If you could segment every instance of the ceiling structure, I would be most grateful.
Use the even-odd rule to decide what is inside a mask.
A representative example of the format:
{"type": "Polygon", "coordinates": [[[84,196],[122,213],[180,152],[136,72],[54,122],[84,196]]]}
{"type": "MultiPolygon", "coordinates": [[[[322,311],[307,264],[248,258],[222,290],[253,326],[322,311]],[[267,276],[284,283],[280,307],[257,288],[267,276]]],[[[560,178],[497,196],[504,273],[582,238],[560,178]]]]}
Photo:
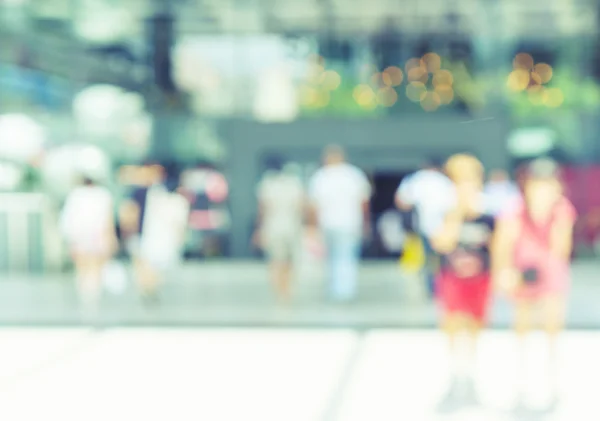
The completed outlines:
{"type": "Polygon", "coordinates": [[[469,33],[492,32],[498,35],[551,36],[555,34],[584,34],[596,32],[597,25],[597,3],[590,0],[367,0],[124,0],[9,0],[14,3],[28,4],[28,8],[36,18],[78,21],[101,27],[109,21],[113,33],[119,33],[119,24],[128,28],[122,34],[130,36],[143,30],[143,20],[157,11],[170,8],[177,18],[179,32],[186,34],[218,33],[313,32],[333,31],[344,34],[355,34],[375,32],[386,24],[391,24],[409,33],[460,31],[469,33]]]}

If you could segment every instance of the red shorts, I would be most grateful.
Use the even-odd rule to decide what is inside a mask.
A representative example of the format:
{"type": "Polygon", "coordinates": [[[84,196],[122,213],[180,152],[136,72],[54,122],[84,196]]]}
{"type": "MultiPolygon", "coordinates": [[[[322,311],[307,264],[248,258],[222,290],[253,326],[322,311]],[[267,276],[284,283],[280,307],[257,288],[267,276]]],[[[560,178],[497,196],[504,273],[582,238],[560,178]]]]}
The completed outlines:
{"type": "Polygon", "coordinates": [[[444,313],[448,314],[457,313],[467,314],[479,321],[485,322],[487,315],[490,301],[491,283],[491,277],[489,273],[485,273],[468,278],[463,278],[457,277],[453,272],[444,272],[438,275],[436,289],[437,293],[437,297],[444,313]]]}

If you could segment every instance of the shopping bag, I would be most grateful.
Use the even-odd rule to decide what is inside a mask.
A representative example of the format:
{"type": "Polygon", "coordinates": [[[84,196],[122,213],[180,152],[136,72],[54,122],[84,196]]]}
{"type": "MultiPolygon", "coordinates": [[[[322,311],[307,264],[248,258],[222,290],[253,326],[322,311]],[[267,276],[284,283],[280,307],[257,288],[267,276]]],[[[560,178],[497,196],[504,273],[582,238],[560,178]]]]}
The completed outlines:
{"type": "Polygon", "coordinates": [[[424,248],[421,240],[417,235],[411,234],[407,236],[404,248],[404,252],[400,259],[400,266],[403,271],[410,274],[417,274],[423,269],[426,259],[424,248]]]}
{"type": "Polygon", "coordinates": [[[103,284],[107,291],[112,294],[119,295],[126,291],[129,277],[126,269],[122,262],[115,260],[111,260],[104,266],[102,276],[103,284]]]}

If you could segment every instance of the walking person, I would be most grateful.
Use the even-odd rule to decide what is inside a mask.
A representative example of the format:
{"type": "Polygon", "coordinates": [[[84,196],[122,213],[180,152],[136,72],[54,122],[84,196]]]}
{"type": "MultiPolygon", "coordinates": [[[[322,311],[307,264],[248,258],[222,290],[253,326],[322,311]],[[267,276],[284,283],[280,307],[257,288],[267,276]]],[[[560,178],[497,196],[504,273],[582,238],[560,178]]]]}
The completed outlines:
{"type": "Polygon", "coordinates": [[[494,273],[498,284],[513,300],[515,308],[515,327],[519,344],[519,364],[517,368],[518,388],[517,409],[525,408],[525,374],[529,365],[527,358],[527,336],[535,327],[534,316],[537,312],[541,317],[541,326],[547,335],[548,367],[548,378],[544,379],[549,388],[549,407],[553,408],[557,404],[559,393],[558,364],[558,337],[564,326],[570,285],[570,261],[573,245],[573,229],[576,218],[576,211],[564,194],[559,177],[559,166],[549,159],[538,159],[529,164],[526,170],[523,199],[514,209],[499,219],[495,247],[494,273]]]}
{"type": "Polygon", "coordinates": [[[99,302],[102,290],[102,273],[105,265],[117,250],[118,244],[117,240],[114,214],[115,210],[112,196],[108,189],[99,185],[91,178],[85,176],[81,179],[81,184],[72,190],[67,197],[60,216],[60,222],[61,230],[66,240],[74,263],[77,288],[84,318],[93,318],[97,316],[99,302]]]}
{"type": "Polygon", "coordinates": [[[304,188],[299,177],[287,171],[281,158],[273,155],[268,160],[268,170],[261,180],[257,188],[258,212],[257,227],[253,239],[254,244],[263,250],[269,262],[271,281],[280,304],[288,304],[292,298],[291,283],[294,265],[298,255],[306,211],[306,201],[304,188]]]}
{"type": "Polygon", "coordinates": [[[130,199],[124,202],[121,209],[121,225],[127,241],[130,254],[133,260],[135,277],[143,299],[146,304],[157,303],[159,289],[167,274],[181,259],[189,215],[190,205],[186,198],[176,191],[177,183],[168,180],[163,166],[154,165],[145,167],[145,176],[141,184],[133,192],[130,199]]]}
{"type": "Polygon", "coordinates": [[[451,372],[448,394],[440,404],[440,410],[453,410],[465,404],[473,404],[477,402],[475,382],[476,352],[479,335],[486,322],[491,292],[490,247],[495,227],[494,216],[486,213],[482,189],[484,170],[482,165],[475,157],[465,154],[451,156],[446,165],[447,173],[455,184],[457,203],[446,215],[442,227],[433,233],[431,237],[432,248],[441,255],[439,270],[436,280],[436,293],[441,309],[441,327],[448,337],[451,372]]]}
{"type": "Polygon", "coordinates": [[[346,302],[351,301],[356,297],[357,291],[358,274],[362,240],[370,228],[370,216],[369,205],[371,194],[371,186],[364,172],[346,161],[344,150],[338,146],[329,146],[325,151],[323,158],[324,165],[311,178],[309,188],[309,195],[315,221],[325,240],[329,279],[329,294],[331,299],[338,302],[346,302]]]}
{"type": "Polygon", "coordinates": [[[424,249],[426,259],[423,274],[431,296],[434,297],[435,272],[438,261],[435,251],[431,245],[431,237],[443,224],[445,214],[455,205],[456,198],[453,183],[444,173],[442,161],[436,158],[431,158],[424,164],[422,169],[402,181],[397,190],[395,200],[397,207],[404,213],[411,213],[413,218],[416,218],[416,231],[419,236],[424,249]]]}

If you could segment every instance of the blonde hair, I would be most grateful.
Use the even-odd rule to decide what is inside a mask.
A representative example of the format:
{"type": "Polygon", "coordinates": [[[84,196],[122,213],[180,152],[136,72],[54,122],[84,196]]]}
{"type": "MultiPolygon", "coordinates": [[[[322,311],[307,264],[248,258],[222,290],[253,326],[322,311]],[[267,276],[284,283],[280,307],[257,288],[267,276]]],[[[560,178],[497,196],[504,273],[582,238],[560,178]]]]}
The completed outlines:
{"type": "Polygon", "coordinates": [[[445,172],[455,183],[466,182],[474,182],[472,181],[483,182],[484,170],[483,164],[474,156],[469,154],[455,154],[448,159],[445,165],[445,172]]]}

